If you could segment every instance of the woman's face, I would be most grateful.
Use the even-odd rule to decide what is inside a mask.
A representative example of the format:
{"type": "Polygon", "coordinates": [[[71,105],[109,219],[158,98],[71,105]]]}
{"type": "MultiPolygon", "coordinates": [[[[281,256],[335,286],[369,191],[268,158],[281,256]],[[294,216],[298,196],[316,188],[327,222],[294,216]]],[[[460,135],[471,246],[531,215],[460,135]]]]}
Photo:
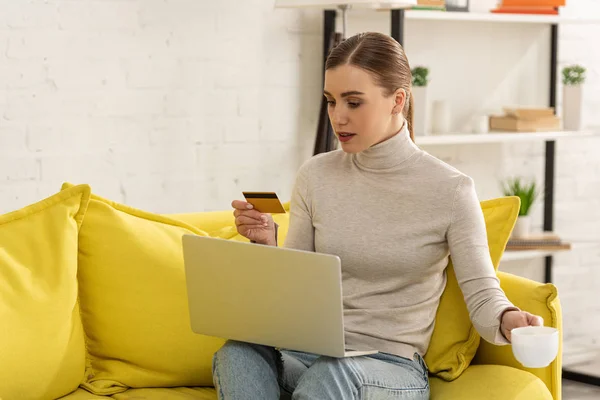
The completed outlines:
{"type": "Polygon", "coordinates": [[[341,144],[343,151],[350,153],[358,153],[391,137],[399,131],[404,120],[401,112],[404,106],[405,96],[404,90],[400,89],[390,96],[385,96],[385,89],[377,85],[370,73],[360,68],[349,65],[342,65],[325,72],[324,94],[328,102],[328,113],[333,129],[341,144]]]}

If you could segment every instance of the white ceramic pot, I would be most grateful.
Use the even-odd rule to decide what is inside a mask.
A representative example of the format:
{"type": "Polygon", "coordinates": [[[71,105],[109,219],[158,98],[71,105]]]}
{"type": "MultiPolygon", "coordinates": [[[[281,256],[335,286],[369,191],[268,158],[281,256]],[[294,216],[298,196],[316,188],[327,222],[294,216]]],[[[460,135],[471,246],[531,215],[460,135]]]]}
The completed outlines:
{"type": "Polygon", "coordinates": [[[582,98],[583,92],[581,83],[578,85],[563,85],[563,101],[562,106],[563,116],[563,128],[566,130],[576,131],[581,129],[582,109],[582,98]]]}
{"type": "Polygon", "coordinates": [[[529,235],[531,231],[531,216],[518,216],[517,220],[512,233],[512,237],[516,238],[525,237],[529,235]]]}
{"type": "Polygon", "coordinates": [[[432,133],[437,134],[446,134],[450,132],[451,116],[449,102],[442,100],[438,100],[433,102],[432,109],[432,124],[431,129],[432,133]]]}
{"type": "Polygon", "coordinates": [[[424,136],[430,134],[430,128],[428,123],[429,115],[427,95],[427,86],[413,86],[411,90],[412,91],[414,112],[413,119],[413,131],[416,136],[424,136]]]}

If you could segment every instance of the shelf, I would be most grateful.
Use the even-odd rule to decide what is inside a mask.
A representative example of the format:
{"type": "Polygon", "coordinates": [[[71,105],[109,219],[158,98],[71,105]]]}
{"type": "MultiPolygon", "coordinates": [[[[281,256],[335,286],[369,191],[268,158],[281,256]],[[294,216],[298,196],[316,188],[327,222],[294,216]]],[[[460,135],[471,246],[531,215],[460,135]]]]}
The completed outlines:
{"type": "Polygon", "coordinates": [[[589,137],[600,137],[599,132],[589,131],[561,131],[557,132],[493,132],[485,134],[462,134],[458,133],[422,136],[415,135],[415,143],[420,146],[462,144],[495,143],[544,141],[562,139],[589,137]]]}
{"type": "Polygon", "coordinates": [[[513,23],[559,24],[600,24],[600,18],[580,18],[564,16],[546,15],[510,14],[500,14],[477,12],[449,12],[430,10],[407,10],[404,16],[408,19],[417,20],[459,21],[486,22],[513,23]]]}
{"type": "Polygon", "coordinates": [[[538,258],[542,258],[548,256],[556,255],[556,254],[578,250],[594,248],[600,246],[600,243],[592,242],[580,242],[572,244],[572,248],[568,250],[517,250],[505,251],[502,257],[501,262],[519,261],[524,260],[529,260],[538,258]]]}

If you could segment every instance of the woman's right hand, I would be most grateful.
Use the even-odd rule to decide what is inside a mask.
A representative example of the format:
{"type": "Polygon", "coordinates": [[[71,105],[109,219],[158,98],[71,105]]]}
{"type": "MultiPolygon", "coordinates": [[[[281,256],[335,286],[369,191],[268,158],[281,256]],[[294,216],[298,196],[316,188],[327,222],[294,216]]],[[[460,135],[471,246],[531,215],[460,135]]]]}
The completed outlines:
{"type": "Polygon", "coordinates": [[[275,226],[274,221],[271,215],[254,210],[252,204],[239,200],[235,200],[231,203],[234,210],[235,223],[238,233],[252,241],[260,244],[276,246],[275,231],[275,226]]]}

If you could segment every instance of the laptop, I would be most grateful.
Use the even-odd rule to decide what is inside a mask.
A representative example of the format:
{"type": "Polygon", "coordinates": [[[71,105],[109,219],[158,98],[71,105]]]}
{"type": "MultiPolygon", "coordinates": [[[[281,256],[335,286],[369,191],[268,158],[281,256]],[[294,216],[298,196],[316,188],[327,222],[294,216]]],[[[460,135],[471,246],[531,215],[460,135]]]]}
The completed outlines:
{"type": "Polygon", "coordinates": [[[371,349],[345,349],[341,277],[341,262],[338,256],[193,235],[184,235],[182,240],[191,327],[194,332],[199,334],[340,358],[378,353],[371,349]]]}

